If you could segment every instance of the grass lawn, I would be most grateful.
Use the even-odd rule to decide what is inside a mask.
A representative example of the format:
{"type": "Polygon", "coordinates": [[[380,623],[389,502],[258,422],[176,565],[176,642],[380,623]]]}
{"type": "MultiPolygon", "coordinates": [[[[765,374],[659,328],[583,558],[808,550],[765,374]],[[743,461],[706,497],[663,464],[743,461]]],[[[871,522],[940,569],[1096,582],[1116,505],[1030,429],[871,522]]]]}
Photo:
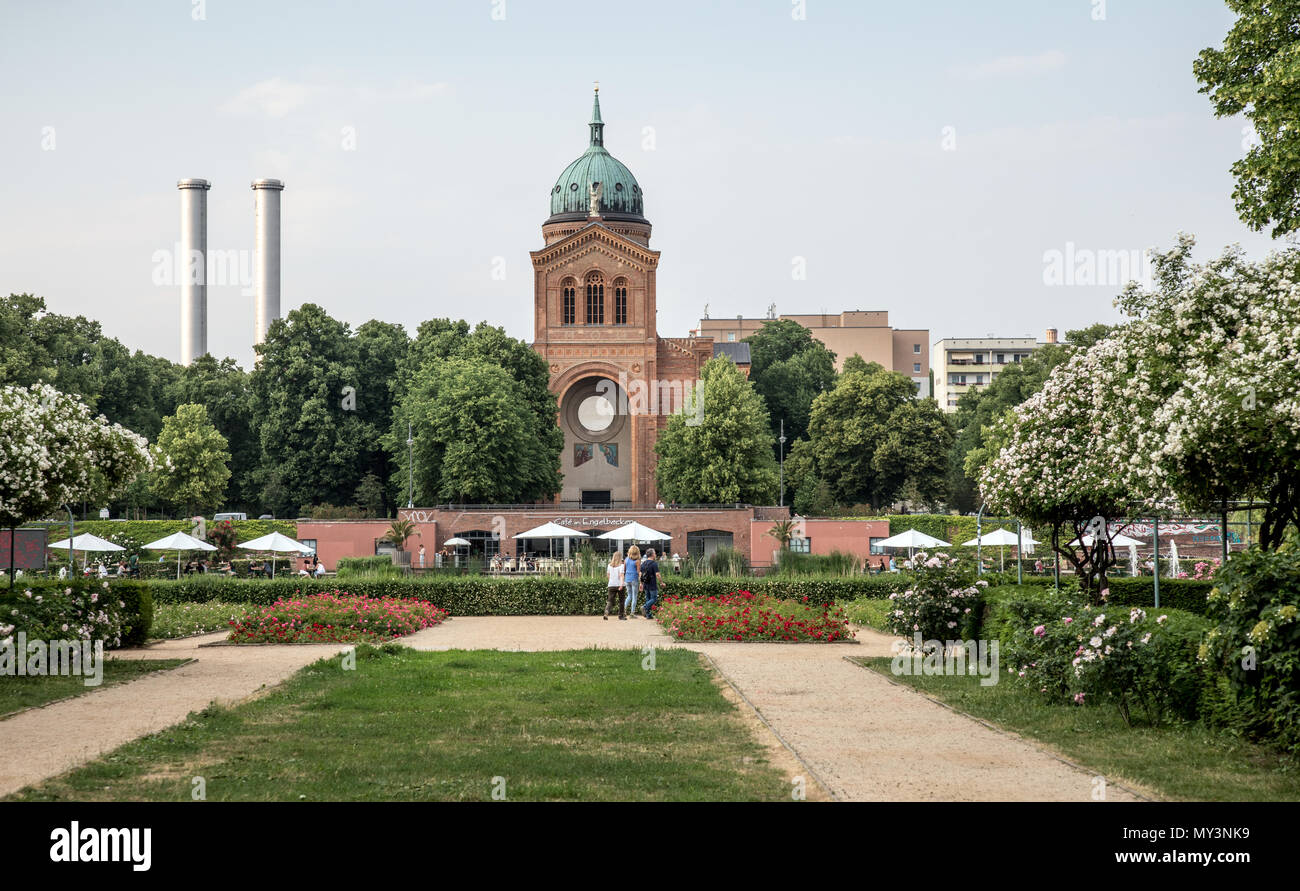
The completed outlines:
{"type": "Polygon", "coordinates": [[[171,603],[155,604],[153,621],[149,637],[157,639],[175,639],[205,632],[229,631],[229,620],[241,618],[247,610],[254,609],[249,604],[212,601],[200,603],[171,603]]]}
{"type": "Polygon", "coordinates": [[[188,660],[179,659],[161,660],[121,660],[105,659],[103,666],[103,683],[96,686],[85,686],[84,677],[55,675],[33,677],[27,676],[0,676],[0,718],[21,710],[45,704],[60,699],[92,693],[112,685],[133,680],[151,672],[173,668],[188,660]]]}
{"type": "Polygon", "coordinates": [[[641,651],[588,650],[535,653],[480,651],[418,652],[390,643],[381,648],[357,647],[356,670],[342,670],[338,657],[312,664],[264,697],[229,708],[211,708],[168,730],[134,741],[81,768],[10,797],[20,800],[190,800],[193,776],[205,777],[207,800],[492,800],[494,777],[503,777],[508,800],[790,800],[790,782],[768,760],[697,654],[682,650],[657,650],[655,671],[643,671],[641,651]]]}
{"type": "Polygon", "coordinates": [[[861,626],[874,628],[881,631],[888,632],[887,621],[888,612],[893,608],[893,602],[885,598],[859,598],[854,600],[847,600],[839,601],[838,605],[843,609],[849,621],[861,626]]]}
{"type": "Polygon", "coordinates": [[[1005,677],[995,686],[981,687],[977,676],[892,675],[890,658],[861,658],[853,661],[915,688],[966,713],[1044,743],[1079,764],[1119,782],[1142,785],[1169,799],[1228,801],[1300,801],[1300,770],[1284,771],[1285,762],[1278,753],[1196,724],[1149,727],[1136,722],[1132,728],[1125,725],[1116,708],[1108,704],[1080,707],[1051,705],[1029,690],[1005,677]]]}

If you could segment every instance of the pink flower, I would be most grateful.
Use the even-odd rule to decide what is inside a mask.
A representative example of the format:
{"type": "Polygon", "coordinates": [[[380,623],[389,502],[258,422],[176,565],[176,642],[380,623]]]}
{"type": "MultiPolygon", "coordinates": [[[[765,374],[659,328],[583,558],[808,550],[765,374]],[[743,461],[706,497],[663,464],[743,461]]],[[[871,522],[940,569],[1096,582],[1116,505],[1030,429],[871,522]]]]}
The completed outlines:
{"type": "Polygon", "coordinates": [[[1074,695],[1073,700],[1076,704],[1083,705],[1085,700],[1085,693],[1081,692],[1074,695]]]}
{"type": "Polygon", "coordinates": [[[1034,628],[1033,631],[1034,636],[1041,638],[1045,636],[1046,630],[1044,625],[1039,625],[1034,628]]]}

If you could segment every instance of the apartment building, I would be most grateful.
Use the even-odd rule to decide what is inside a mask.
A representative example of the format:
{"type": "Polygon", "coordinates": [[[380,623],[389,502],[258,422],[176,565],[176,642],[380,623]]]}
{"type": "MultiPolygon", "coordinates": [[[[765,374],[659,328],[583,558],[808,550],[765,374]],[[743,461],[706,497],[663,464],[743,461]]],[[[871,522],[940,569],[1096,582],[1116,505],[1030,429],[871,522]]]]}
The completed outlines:
{"type": "Polygon", "coordinates": [[[935,397],[941,410],[953,413],[962,394],[989,385],[999,372],[1009,366],[1022,362],[1043,345],[1057,343],[1057,329],[1048,329],[1045,341],[1040,342],[1034,338],[945,338],[934,343],[930,353],[935,357],[934,376],[935,397]]]}

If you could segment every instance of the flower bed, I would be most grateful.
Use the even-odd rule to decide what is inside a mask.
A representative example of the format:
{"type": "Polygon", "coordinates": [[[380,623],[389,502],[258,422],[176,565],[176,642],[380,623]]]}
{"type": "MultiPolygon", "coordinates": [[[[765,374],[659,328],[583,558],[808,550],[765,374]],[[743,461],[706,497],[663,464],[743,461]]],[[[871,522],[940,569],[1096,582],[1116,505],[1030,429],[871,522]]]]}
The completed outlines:
{"type": "Polygon", "coordinates": [[[853,637],[843,610],[833,604],[813,605],[805,598],[800,601],[779,600],[769,595],[741,591],[727,594],[698,597],[667,596],[655,607],[655,617],[672,637],[684,640],[788,641],[832,642],[847,640],[853,637]]]}
{"type": "Polygon", "coordinates": [[[440,623],[447,618],[448,612],[424,601],[395,598],[373,598],[336,591],[280,600],[267,607],[254,608],[240,619],[231,621],[230,640],[238,643],[343,642],[378,642],[390,640],[440,623]]]}

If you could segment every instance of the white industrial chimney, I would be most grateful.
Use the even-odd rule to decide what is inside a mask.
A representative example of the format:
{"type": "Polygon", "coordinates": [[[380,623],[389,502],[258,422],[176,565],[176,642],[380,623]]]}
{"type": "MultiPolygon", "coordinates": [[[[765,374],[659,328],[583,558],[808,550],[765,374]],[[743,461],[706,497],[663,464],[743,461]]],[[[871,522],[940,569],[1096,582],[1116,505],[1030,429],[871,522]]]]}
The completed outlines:
{"type": "Polygon", "coordinates": [[[285,187],[278,179],[260,179],[251,183],[255,194],[256,222],[255,263],[255,345],[264,342],[271,323],[280,318],[281,261],[280,236],[280,193],[285,187]]]}
{"type": "Polygon", "coordinates": [[[181,211],[180,220],[182,256],[180,266],[182,271],[181,288],[181,363],[187,365],[207,352],[207,193],[211,184],[203,179],[181,179],[177,186],[181,193],[181,211]]]}

